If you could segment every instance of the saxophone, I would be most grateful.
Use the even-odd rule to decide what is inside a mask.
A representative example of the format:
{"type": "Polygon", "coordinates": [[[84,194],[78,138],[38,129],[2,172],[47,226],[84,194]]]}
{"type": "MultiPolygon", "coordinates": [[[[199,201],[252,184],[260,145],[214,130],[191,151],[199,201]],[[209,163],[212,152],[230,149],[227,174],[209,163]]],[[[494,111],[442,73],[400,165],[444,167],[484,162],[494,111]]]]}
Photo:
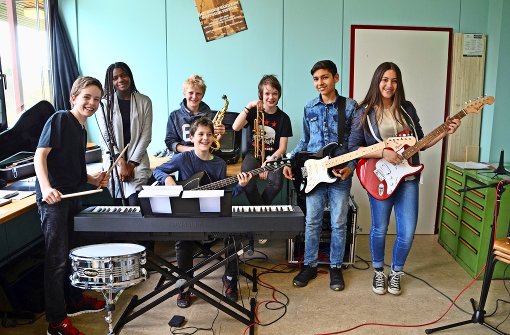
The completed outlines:
{"type": "Polygon", "coordinates": [[[265,135],[264,124],[265,126],[264,119],[264,109],[262,100],[257,102],[257,108],[256,117],[254,121],[253,132],[254,159],[258,159],[262,162],[264,161],[265,153],[265,135]]]}
{"type": "MultiPolygon", "coordinates": [[[[223,108],[217,112],[212,121],[214,126],[218,126],[222,124],[223,119],[228,107],[229,103],[229,102],[226,95],[223,95],[221,98],[225,100],[225,104],[223,108]]],[[[218,138],[219,134],[214,134],[214,139],[210,149],[213,152],[219,150],[221,146],[218,138]]]]}

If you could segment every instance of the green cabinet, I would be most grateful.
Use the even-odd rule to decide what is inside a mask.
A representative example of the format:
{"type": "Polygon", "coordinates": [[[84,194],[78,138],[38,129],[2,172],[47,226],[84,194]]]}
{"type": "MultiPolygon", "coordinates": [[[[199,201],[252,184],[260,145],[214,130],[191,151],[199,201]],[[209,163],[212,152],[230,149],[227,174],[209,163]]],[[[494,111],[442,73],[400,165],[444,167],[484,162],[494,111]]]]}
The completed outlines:
{"type": "MultiPolygon", "coordinates": [[[[476,276],[486,263],[488,250],[491,243],[490,238],[496,201],[496,188],[492,187],[473,190],[466,192],[459,192],[460,189],[491,184],[501,180],[500,176],[495,177],[491,170],[478,170],[464,169],[451,163],[447,163],[443,185],[439,223],[439,242],[472,277],[476,276]]],[[[510,218],[510,190],[504,192],[501,202],[500,211],[497,226],[497,239],[507,235],[510,218]]],[[[498,262],[492,278],[510,277],[510,269],[505,273],[506,265],[498,262]]]]}

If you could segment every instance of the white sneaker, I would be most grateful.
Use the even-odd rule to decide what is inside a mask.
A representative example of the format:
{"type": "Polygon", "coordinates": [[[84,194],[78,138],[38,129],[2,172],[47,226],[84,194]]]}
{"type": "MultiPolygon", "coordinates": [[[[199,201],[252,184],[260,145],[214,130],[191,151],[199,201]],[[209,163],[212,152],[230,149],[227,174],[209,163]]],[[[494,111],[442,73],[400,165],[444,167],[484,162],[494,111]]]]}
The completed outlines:
{"type": "Polygon", "coordinates": [[[401,290],[400,279],[403,274],[404,276],[404,272],[400,271],[399,272],[391,270],[391,272],[388,277],[388,292],[394,295],[399,295],[401,294],[401,290]]]}
{"type": "Polygon", "coordinates": [[[386,276],[383,271],[374,270],[373,284],[372,288],[373,292],[377,294],[382,295],[386,293],[386,276]]]}

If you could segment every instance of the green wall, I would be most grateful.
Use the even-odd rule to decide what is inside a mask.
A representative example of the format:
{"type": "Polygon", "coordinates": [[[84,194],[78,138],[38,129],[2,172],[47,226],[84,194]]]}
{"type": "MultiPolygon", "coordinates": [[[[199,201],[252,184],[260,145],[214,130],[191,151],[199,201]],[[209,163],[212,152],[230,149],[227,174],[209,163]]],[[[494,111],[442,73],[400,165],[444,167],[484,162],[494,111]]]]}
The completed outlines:
{"type": "MultiPolygon", "coordinates": [[[[481,153],[482,160],[495,160],[501,149],[510,149],[505,137],[509,123],[504,106],[509,98],[504,89],[510,81],[508,58],[510,53],[510,0],[389,0],[383,2],[376,0],[241,0],[249,30],[211,42],[205,42],[193,0],[153,0],[146,2],[131,0],[60,0],[60,6],[79,60],[81,72],[103,80],[106,67],[114,61],[125,61],[132,67],[138,89],[152,98],[154,107],[153,140],[150,153],[163,148],[166,119],[169,113],[177,107],[182,98],[182,81],[192,73],[203,75],[208,87],[204,100],[215,110],[223,106],[222,94],[227,94],[231,111],[240,111],[247,102],[257,98],[257,84],[261,76],[268,73],[276,74],[282,83],[283,91],[280,107],[291,116],[295,135],[288,144],[291,150],[300,138],[303,105],[317,94],[313,87],[309,71],[315,60],[331,58],[340,68],[341,80],[340,90],[345,96],[349,91],[350,41],[350,25],[356,24],[437,27],[450,27],[456,32],[488,33],[488,46],[485,87],[486,94],[496,96],[496,103],[485,111],[483,118],[481,153]]],[[[93,140],[98,141],[95,123],[92,119],[88,126],[93,140]]]]}

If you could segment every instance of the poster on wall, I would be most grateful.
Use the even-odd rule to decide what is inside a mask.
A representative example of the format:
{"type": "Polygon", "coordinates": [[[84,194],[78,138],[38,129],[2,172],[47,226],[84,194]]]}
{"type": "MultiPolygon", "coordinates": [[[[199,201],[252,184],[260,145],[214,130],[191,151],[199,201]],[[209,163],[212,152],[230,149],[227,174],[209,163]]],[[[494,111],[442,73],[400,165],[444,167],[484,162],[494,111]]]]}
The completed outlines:
{"type": "Polygon", "coordinates": [[[195,0],[196,6],[206,41],[208,42],[227,36],[234,34],[241,31],[247,30],[247,27],[243,11],[239,0],[195,0]]]}

